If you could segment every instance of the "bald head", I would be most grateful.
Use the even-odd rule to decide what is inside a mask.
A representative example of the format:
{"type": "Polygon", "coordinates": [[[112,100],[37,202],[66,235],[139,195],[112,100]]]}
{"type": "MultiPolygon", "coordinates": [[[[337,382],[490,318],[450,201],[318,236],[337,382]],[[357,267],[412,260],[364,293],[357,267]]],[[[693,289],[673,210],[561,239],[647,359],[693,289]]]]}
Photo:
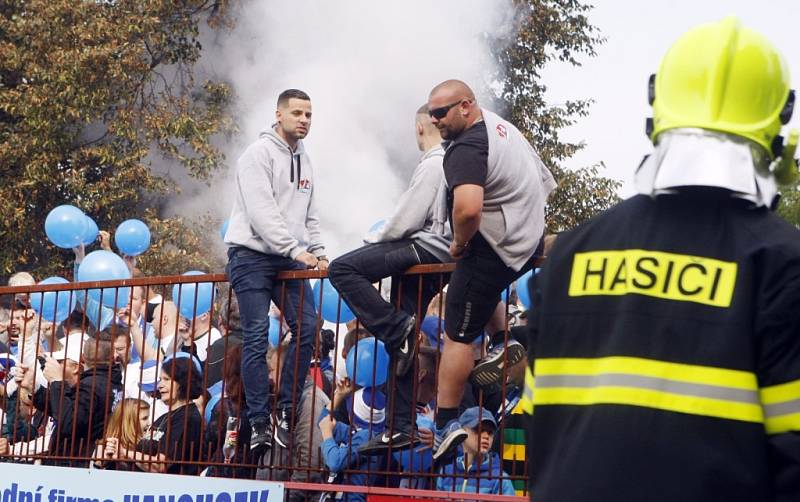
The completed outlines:
{"type": "Polygon", "coordinates": [[[454,139],[466,129],[470,127],[481,118],[481,113],[473,92],[468,85],[461,80],[445,80],[432,89],[427,103],[432,122],[437,128],[443,139],[454,139]]]}
{"type": "Polygon", "coordinates": [[[155,308],[153,316],[153,327],[156,333],[159,338],[170,336],[176,333],[178,325],[178,311],[174,302],[170,301],[164,301],[155,308]]]}
{"type": "Polygon", "coordinates": [[[440,83],[433,88],[428,96],[439,95],[456,99],[461,98],[475,100],[475,95],[469,86],[461,80],[451,79],[440,83]]]}

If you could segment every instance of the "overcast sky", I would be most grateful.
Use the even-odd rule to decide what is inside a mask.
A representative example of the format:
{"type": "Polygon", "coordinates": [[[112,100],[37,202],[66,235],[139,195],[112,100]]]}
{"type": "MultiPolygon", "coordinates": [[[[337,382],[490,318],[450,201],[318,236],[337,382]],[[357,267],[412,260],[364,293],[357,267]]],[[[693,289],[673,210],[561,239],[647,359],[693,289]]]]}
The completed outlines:
{"type": "MultiPolygon", "coordinates": [[[[582,167],[603,160],[608,168],[602,174],[625,182],[620,195],[631,195],[633,172],[644,154],[652,149],[644,132],[645,120],[651,113],[647,100],[646,85],[649,74],[656,72],[662,55],[679,35],[695,25],[717,20],[731,14],[738,16],[743,24],[764,34],[781,50],[790,68],[793,88],[800,89],[800,0],[773,0],[758,2],[751,0],[672,0],[668,2],[621,0],[595,0],[596,7],[590,15],[590,21],[601,29],[608,42],[598,48],[596,58],[584,58],[582,67],[574,68],[564,65],[553,65],[542,75],[549,88],[549,98],[552,104],[575,98],[593,98],[595,102],[588,117],[566,131],[565,139],[586,142],[586,148],[567,164],[571,167],[582,167]]],[[[800,129],[800,110],[796,110],[790,126],[800,129]]]]}

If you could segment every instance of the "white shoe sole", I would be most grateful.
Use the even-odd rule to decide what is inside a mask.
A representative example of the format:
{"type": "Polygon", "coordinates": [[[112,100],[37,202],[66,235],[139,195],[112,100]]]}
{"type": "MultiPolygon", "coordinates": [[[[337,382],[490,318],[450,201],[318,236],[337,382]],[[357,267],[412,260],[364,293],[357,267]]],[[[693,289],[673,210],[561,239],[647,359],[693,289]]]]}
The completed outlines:
{"type": "Polygon", "coordinates": [[[464,429],[459,429],[451,433],[443,439],[437,450],[433,453],[432,458],[434,462],[453,450],[459,445],[464,442],[468,435],[464,429]]]}
{"type": "Polygon", "coordinates": [[[509,368],[517,364],[526,357],[525,351],[523,346],[519,343],[509,344],[505,351],[499,352],[490,358],[480,362],[473,368],[469,378],[470,382],[483,389],[503,384],[503,366],[509,368]]]}

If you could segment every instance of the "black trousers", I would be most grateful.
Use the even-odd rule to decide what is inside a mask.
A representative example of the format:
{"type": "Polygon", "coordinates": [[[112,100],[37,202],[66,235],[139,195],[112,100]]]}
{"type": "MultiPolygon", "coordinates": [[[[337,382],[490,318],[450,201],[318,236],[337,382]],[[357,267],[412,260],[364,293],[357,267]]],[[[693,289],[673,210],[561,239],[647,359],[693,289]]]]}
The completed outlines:
{"type": "MultiPolygon", "coordinates": [[[[419,320],[423,317],[430,302],[448,279],[437,274],[412,275],[408,276],[402,275],[409,267],[420,264],[434,264],[441,263],[436,257],[410,239],[367,245],[342,256],[332,262],[329,269],[329,279],[347,304],[366,329],[382,341],[390,357],[390,369],[395,367],[396,352],[401,344],[402,328],[411,315],[417,315],[419,320]],[[388,277],[392,278],[391,302],[385,301],[372,284],[388,277]]],[[[391,428],[394,432],[410,432],[416,419],[414,390],[416,371],[409,371],[402,377],[395,378],[392,370],[387,381],[386,390],[388,401],[393,408],[391,428]]]]}

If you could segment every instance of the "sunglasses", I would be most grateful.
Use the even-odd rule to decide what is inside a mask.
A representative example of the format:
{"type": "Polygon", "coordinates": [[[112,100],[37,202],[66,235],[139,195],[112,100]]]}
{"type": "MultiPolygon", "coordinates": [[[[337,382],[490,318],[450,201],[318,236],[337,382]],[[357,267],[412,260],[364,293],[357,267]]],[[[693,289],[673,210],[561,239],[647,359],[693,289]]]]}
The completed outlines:
{"type": "Polygon", "coordinates": [[[465,100],[463,98],[458,101],[449,105],[443,106],[438,108],[432,109],[428,112],[429,116],[438,120],[444,118],[449,112],[452,108],[460,104],[465,100]]]}

